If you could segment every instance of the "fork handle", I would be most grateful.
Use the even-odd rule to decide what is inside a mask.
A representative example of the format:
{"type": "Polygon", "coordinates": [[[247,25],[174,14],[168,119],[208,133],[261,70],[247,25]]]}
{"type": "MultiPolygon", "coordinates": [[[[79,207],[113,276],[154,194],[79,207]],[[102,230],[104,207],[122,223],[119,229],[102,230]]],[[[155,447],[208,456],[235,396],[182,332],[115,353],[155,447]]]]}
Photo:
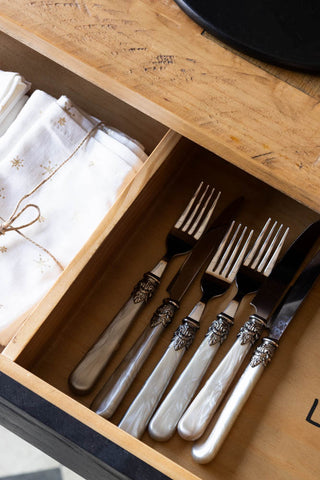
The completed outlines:
{"type": "Polygon", "coordinates": [[[231,395],[221,413],[213,429],[208,437],[203,442],[199,442],[192,447],[192,455],[195,461],[202,464],[210,462],[218,452],[250,395],[261,376],[264,371],[264,369],[271,360],[274,353],[278,346],[276,342],[269,338],[264,338],[261,344],[255,351],[248,366],[246,368],[236,385],[231,395]]]}
{"type": "Polygon", "coordinates": [[[212,374],[182,417],[178,425],[178,431],[181,437],[187,440],[197,440],[204,432],[225,394],[232,381],[249,351],[253,343],[258,340],[265,326],[265,322],[253,314],[240,330],[237,340],[212,374]]]}
{"type": "Polygon", "coordinates": [[[94,400],[91,407],[94,411],[105,418],[110,418],[116,410],[146,360],[151,352],[165,328],[172,320],[176,311],[179,307],[178,303],[169,298],[164,300],[162,305],[156,311],[153,316],[149,326],[148,324],[136,342],[132,347],[94,400]]]}
{"type": "Polygon", "coordinates": [[[135,286],[130,297],[98,339],[72,372],[69,378],[69,384],[72,390],[80,395],[84,395],[90,392],[106,366],[111,356],[119,347],[124,335],[146,303],[151,299],[160,282],[160,279],[167,265],[166,260],[161,260],[152,271],[145,273],[142,279],[135,286]]]}
{"type": "Polygon", "coordinates": [[[196,305],[192,311],[181,323],[174,333],[173,337],[166,351],[151,374],[118,426],[137,438],[140,438],[144,432],[149,421],[161,398],[179,364],[185,352],[191,345],[200,326],[199,321],[206,305],[200,301],[196,305]]]}
{"type": "Polygon", "coordinates": [[[222,337],[213,332],[223,331],[226,334],[230,329],[233,324],[232,317],[227,314],[222,312],[209,328],[207,334],[188,364],[152,418],[149,427],[149,433],[152,438],[158,441],[167,441],[174,433],[177,425],[180,419],[194,395],[203,377],[220,346],[228,336],[226,335],[222,337]]]}

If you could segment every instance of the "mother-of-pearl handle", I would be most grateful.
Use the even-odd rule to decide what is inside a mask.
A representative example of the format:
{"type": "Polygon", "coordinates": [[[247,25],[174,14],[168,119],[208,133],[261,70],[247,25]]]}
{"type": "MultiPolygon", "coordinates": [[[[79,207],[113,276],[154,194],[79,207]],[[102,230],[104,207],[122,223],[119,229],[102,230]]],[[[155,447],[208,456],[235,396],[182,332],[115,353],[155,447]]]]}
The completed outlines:
{"type": "Polygon", "coordinates": [[[181,437],[187,440],[197,440],[204,432],[241,365],[251,346],[260,336],[266,324],[258,317],[252,315],[240,331],[237,340],[223,359],[190,405],[178,424],[178,431],[181,437]]]}
{"type": "Polygon", "coordinates": [[[236,385],[230,397],[218,419],[213,429],[207,439],[194,445],[192,449],[192,456],[197,462],[202,464],[210,462],[216,455],[231,429],[240,412],[250,395],[254,387],[260,378],[263,372],[265,367],[270,361],[274,352],[278,345],[272,339],[265,338],[260,346],[256,350],[249,364],[236,385]]]}
{"type": "Polygon", "coordinates": [[[177,309],[179,308],[179,304],[172,299],[167,298],[155,312],[150,322],[118,366],[96,397],[91,405],[91,409],[105,418],[110,418],[115,412],[152,350],[165,329],[171,322],[177,309]]]}
{"type": "Polygon", "coordinates": [[[119,427],[139,439],[143,435],[150,418],[162,396],[184,353],[184,349],[177,350],[177,352],[171,344],[170,345],[152,373],[129,408],[119,424],[119,427]]]}
{"type": "Polygon", "coordinates": [[[150,436],[158,441],[167,441],[174,433],[177,425],[181,417],[194,395],[203,377],[220,346],[227,337],[230,329],[233,323],[232,319],[222,313],[218,317],[211,325],[204,339],[180,376],[152,418],[148,427],[150,436]],[[223,335],[219,334],[223,331],[223,335]]]}
{"type": "Polygon", "coordinates": [[[196,333],[199,328],[199,321],[205,307],[204,303],[200,301],[196,305],[188,317],[184,318],[181,324],[175,332],[173,338],[164,354],[152,373],[120,422],[119,427],[134,436],[140,438],[144,432],[150,419],[184,354],[192,343],[196,333]]]}
{"type": "Polygon", "coordinates": [[[144,274],[143,278],[136,284],[130,297],[98,339],[77,365],[69,377],[69,385],[73,391],[80,395],[84,395],[90,392],[98,380],[105,368],[114,352],[118,349],[125,334],[139,313],[145,305],[152,297],[159,284],[168,262],[164,260],[160,260],[153,270],[144,274]]]}

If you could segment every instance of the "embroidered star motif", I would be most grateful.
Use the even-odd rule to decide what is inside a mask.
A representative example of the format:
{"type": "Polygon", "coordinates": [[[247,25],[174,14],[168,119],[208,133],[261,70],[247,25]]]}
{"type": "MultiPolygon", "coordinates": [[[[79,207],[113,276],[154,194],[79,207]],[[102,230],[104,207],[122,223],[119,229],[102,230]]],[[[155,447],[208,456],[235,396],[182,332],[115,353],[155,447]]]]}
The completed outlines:
{"type": "Polygon", "coordinates": [[[14,167],[18,170],[21,168],[19,167],[23,167],[23,162],[25,161],[18,156],[17,156],[11,161],[12,167],[14,167]]]}
{"type": "Polygon", "coordinates": [[[45,171],[41,174],[43,175],[50,174],[56,169],[57,165],[57,164],[53,166],[51,163],[51,162],[49,159],[48,165],[44,165],[40,164],[40,168],[41,168],[45,171]]]}
{"type": "Polygon", "coordinates": [[[40,253],[39,255],[39,259],[38,260],[34,260],[35,263],[38,264],[41,269],[41,273],[44,273],[47,268],[51,268],[51,266],[48,260],[44,258],[43,257],[40,253]]]}
{"type": "Polygon", "coordinates": [[[60,126],[64,126],[66,124],[66,120],[65,117],[60,117],[57,122],[60,126]]]}
{"type": "Polygon", "coordinates": [[[0,252],[3,253],[7,252],[8,248],[7,250],[7,247],[3,246],[0,247],[0,252]]]}

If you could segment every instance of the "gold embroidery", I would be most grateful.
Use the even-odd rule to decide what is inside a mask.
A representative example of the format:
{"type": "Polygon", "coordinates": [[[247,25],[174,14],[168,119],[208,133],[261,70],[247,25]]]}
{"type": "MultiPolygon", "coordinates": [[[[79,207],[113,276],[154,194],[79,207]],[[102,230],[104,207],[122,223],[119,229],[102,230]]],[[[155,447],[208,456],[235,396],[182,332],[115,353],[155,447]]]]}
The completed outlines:
{"type": "Polygon", "coordinates": [[[45,258],[40,254],[39,253],[39,258],[38,260],[34,260],[34,262],[38,264],[41,269],[41,273],[45,273],[45,271],[47,268],[51,268],[51,266],[49,260],[45,258]]]}
{"type": "Polygon", "coordinates": [[[38,223],[42,223],[46,221],[46,218],[41,215],[42,216],[40,216],[38,221],[40,222],[38,223]]]}
{"type": "Polygon", "coordinates": [[[42,177],[43,176],[47,174],[51,174],[57,167],[57,164],[54,165],[54,167],[51,163],[51,160],[49,160],[48,165],[44,165],[40,164],[40,167],[45,171],[42,173],[42,177]]]}
{"type": "Polygon", "coordinates": [[[5,190],[5,188],[3,187],[1,188],[0,189],[0,198],[5,199],[6,198],[4,194],[5,190]]]}
{"type": "Polygon", "coordinates": [[[14,167],[18,170],[21,168],[19,167],[23,167],[23,164],[24,160],[22,159],[17,155],[11,162],[12,163],[12,167],[14,167]]]}
{"type": "Polygon", "coordinates": [[[0,247],[0,252],[3,253],[7,252],[8,248],[7,250],[7,247],[3,246],[0,247]]]}
{"type": "Polygon", "coordinates": [[[60,117],[57,122],[60,126],[64,126],[66,124],[66,120],[65,117],[60,117]]]}

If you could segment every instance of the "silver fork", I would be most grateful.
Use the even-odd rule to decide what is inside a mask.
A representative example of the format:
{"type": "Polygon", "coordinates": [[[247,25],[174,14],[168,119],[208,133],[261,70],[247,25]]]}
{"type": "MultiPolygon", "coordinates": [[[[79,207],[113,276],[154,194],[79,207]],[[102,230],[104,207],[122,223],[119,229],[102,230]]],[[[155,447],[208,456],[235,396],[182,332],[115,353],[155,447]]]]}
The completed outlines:
{"type": "MultiPolygon", "coordinates": [[[[241,338],[243,327],[241,327],[237,340],[228,352],[189,406],[178,424],[178,433],[187,440],[194,440],[200,437],[204,432],[229,387],[250,347],[250,343],[243,346],[241,338]]],[[[234,298],[223,312],[218,315],[218,321],[235,315],[241,300],[246,294],[256,291],[261,285],[264,279],[269,276],[277,260],[289,230],[288,227],[281,236],[283,225],[274,233],[277,223],[275,222],[268,234],[268,229],[271,219],[268,220],[260,233],[252,249],[246,258],[236,277],[238,292],[234,298]]],[[[214,338],[220,327],[216,320],[209,329],[207,339],[214,338]]]]}
{"type": "Polygon", "coordinates": [[[241,223],[235,230],[233,221],[201,279],[202,297],[189,314],[182,322],[174,334],[171,342],[166,351],[121,421],[119,427],[138,438],[142,436],[148,423],[162,396],[185,352],[190,346],[200,325],[200,319],[209,300],[221,295],[227,291],[234,279],[237,271],[242,262],[248,247],[253,231],[244,239],[248,227],[241,228],[241,223]]]}
{"type": "Polygon", "coordinates": [[[167,235],[166,242],[166,253],[155,266],[152,270],[144,274],[143,278],[134,287],[130,297],[95,343],[75,368],[69,377],[69,385],[77,394],[86,395],[93,387],[106,366],[111,356],[119,347],[120,343],[126,332],[146,303],[151,299],[170,260],[175,256],[189,252],[208,227],[221,192],[214,196],[214,188],[201,182],[182,213],[167,235]]]}

